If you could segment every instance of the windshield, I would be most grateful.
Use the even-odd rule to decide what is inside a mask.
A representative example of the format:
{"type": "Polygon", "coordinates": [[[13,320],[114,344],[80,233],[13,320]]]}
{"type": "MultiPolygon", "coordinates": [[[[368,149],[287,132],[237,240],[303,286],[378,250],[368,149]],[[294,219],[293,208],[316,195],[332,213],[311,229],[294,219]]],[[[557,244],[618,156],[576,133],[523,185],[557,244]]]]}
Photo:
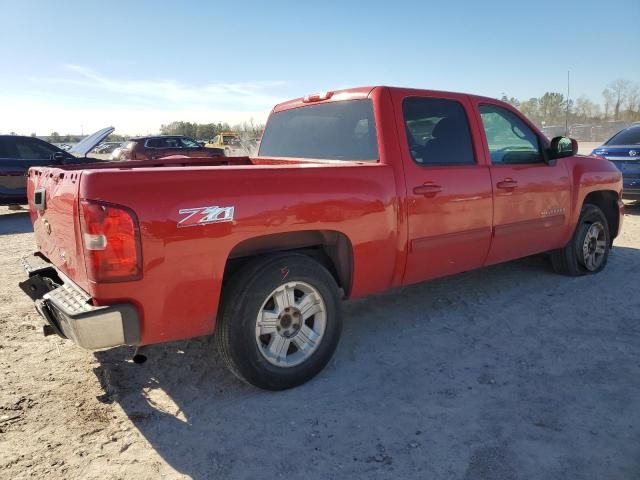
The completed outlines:
{"type": "Polygon", "coordinates": [[[606,145],[636,145],[640,144],[640,125],[632,127],[623,130],[619,132],[606,142],[606,145]]]}
{"type": "Polygon", "coordinates": [[[185,148],[199,148],[200,146],[196,141],[190,138],[186,137],[182,137],[181,140],[184,147],[185,148]]]}
{"type": "Polygon", "coordinates": [[[223,136],[223,145],[237,145],[241,142],[240,141],[239,137],[235,136],[223,136]]]}
{"type": "Polygon", "coordinates": [[[378,155],[375,125],[371,100],[351,100],[312,105],[271,114],[261,141],[259,155],[273,157],[342,160],[378,160],[378,155]]]}

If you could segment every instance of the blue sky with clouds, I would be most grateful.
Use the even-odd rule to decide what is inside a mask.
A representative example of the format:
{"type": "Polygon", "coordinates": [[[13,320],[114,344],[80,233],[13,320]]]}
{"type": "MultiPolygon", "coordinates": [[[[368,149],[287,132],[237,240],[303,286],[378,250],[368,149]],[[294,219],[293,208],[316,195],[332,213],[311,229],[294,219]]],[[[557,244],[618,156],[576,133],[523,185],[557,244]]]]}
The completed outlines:
{"type": "Polygon", "coordinates": [[[158,131],[160,124],[176,120],[237,122],[249,118],[264,120],[273,103],[317,91],[362,85],[386,84],[470,92],[491,96],[511,95],[526,99],[551,90],[565,92],[567,70],[571,70],[572,97],[587,95],[597,102],[605,85],[618,77],[640,82],[640,27],[640,0],[586,1],[411,1],[297,2],[131,1],[127,2],[0,0],[3,23],[0,33],[0,132],[47,134],[54,129],[62,133],[95,130],[107,124],[115,124],[118,132],[134,134],[158,131]]]}

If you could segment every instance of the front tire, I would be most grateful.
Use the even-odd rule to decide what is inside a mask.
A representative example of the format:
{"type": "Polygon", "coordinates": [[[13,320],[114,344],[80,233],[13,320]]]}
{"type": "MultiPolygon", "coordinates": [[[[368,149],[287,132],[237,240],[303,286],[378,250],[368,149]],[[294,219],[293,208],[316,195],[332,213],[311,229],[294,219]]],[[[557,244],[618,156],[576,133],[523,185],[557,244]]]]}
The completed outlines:
{"type": "Polygon", "coordinates": [[[608,224],[605,215],[599,207],[591,204],[585,204],[582,209],[578,224],[572,238],[564,248],[551,252],[551,259],[554,270],[558,273],[571,276],[578,276],[598,273],[605,268],[608,258],[611,242],[608,224]]]}
{"type": "Polygon", "coordinates": [[[307,256],[299,254],[280,254],[259,259],[244,266],[234,274],[224,291],[215,337],[221,355],[230,370],[241,379],[257,387],[270,390],[280,390],[294,387],[308,381],[320,372],[332,357],[338,344],[342,326],[339,289],[333,277],[325,267],[307,256]]]}

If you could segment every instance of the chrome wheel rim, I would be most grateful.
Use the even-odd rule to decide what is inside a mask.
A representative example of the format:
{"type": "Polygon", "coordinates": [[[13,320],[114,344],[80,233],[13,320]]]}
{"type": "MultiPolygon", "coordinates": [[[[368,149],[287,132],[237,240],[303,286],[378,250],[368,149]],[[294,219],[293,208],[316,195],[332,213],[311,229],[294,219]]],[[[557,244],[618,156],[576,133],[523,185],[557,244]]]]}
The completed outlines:
{"type": "Polygon", "coordinates": [[[606,237],[604,227],[601,223],[597,222],[590,225],[585,236],[582,249],[583,249],[583,254],[584,266],[590,271],[595,271],[602,263],[606,250],[606,237]]]}
{"type": "Polygon", "coordinates": [[[324,300],[316,288],[304,282],[294,281],[282,285],[273,290],[262,305],[256,319],[255,337],[258,348],[263,357],[271,364],[280,367],[292,367],[300,364],[309,358],[319,347],[325,332],[327,315],[324,300]]]}

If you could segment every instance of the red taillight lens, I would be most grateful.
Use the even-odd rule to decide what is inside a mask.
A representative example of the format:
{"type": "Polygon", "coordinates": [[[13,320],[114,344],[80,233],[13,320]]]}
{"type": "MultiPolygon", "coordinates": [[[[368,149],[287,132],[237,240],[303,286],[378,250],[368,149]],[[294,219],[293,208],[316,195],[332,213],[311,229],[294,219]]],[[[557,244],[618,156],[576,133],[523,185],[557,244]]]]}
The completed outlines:
{"type": "Polygon", "coordinates": [[[100,282],[109,282],[133,280],[141,278],[141,253],[138,222],[134,213],[128,208],[101,202],[83,199],[80,203],[80,216],[86,266],[88,277],[92,280],[100,282]]]}

